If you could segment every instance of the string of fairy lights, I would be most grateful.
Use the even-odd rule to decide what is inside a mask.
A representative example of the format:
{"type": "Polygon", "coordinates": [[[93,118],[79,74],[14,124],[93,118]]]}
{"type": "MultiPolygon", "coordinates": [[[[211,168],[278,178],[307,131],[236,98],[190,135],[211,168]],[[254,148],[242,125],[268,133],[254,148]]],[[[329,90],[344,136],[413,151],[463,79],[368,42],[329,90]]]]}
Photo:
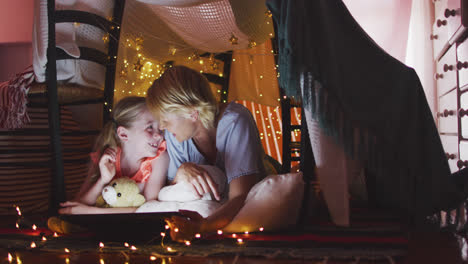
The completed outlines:
{"type": "MultiPolygon", "coordinates": [[[[203,240],[203,234],[195,234],[192,240],[187,240],[174,246],[165,244],[164,240],[170,230],[169,226],[165,224],[164,231],[141,247],[128,242],[98,242],[95,247],[96,252],[101,253],[113,253],[117,252],[124,256],[130,262],[130,255],[133,254],[145,255],[151,261],[161,260],[165,264],[165,258],[173,256],[179,252],[183,252],[185,247],[189,247],[197,240],[203,240]],[[154,247],[160,248],[156,253],[154,247]]],[[[40,232],[41,230],[37,225],[24,220],[25,219],[19,206],[14,205],[17,215],[17,220],[14,227],[19,231],[23,231],[29,234],[30,240],[23,248],[17,246],[12,250],[8,250],[6,258],[9,263],[13,263],[22,264],[21,252],[25,250],[31,251],[44,249],[46,251],[64,254],[64,263],[69,264],[73,255],[79,254],[85,252],[89,252],[89,249],[76,249],[68,247],[58,248],[54,246],[47,248],[48,243],[57,242],[64,235],[56,232],[47,232],[50,233],[40,232]],[[23,223],[28,222],[28,224],[23,223]]],[[[231,239],[239,246],[243,246],[249,239],[252,232],[247,231],[236,233],[225,233],[221,230],[217,230],[216,235],[224,239],[231,239]]],[[[107,263],[104,255],[99,255],[99,264],[103,264],[107,263]]],[[[257,230],[252,230],[256,233],[263,232],[266,230],[260,226],[257,230]]],[[[179,228],[175,228],[173,232],[179,232],[179,228]]]]}
{"type": "MultiPolygon", "coordinates": [[[[121,61],[117,74],[119,81],[114,90],[115,98],[131,95],[145,96],[147,88],[151,85],[153,81],[161,76],[167,68],[171,67],[171,64],[159,61],[151,56],[145,55],[145,38],[157,38],[157,36],[147,35],[143,36],[142,32],[133,34],[126,34],[125,38],[119,42],[120,48],[127,52],[121,52],[119,56],[126,56],[121,61]]],[[[200,51],[194,51],[185,57],[184,61],[179,62],[187,66],[198,70],[202,73],[211,73],[223,78],[222,70],[224,67],[223,62],[216,59],[216,56],[220,53],[211,53],[202,55],[200,51]]],[[[248,63],[251,65],[255,63],[256,57],[263,56],[276,56],[277,54],[272,48],[268,53],[260,52],[252,52],[258,45],[256,41],[249,39],[246,52],[238,49],[237,48],[235,54],[239,56],[248,56],[248,63]]],[[[280,140],[282,134],[281,117],[275,120],[281,125],[275,126],[279,128],[275,131],[270,131],[271,125],[265,125],[264,132],[260,132],[260,136],[267,146],[270,145],[267,139],[280,140]]],[[[185,52],[194,49],[192,47],[166,41],[167,51],[167,56],[164,58],[176,58],[185,52]]],[[[229,36],[223,36],[234,49],[236,45],[239,45],[239,39],[233,32],[229,36]]],[[[213,89],[218,95],[218,99],[225,103],[227,98],[220,99],[222,94],[224,95],[228,92],[221,89],[213,89]]],[[[266,117],[257,110],[254,115],[258,115],[257,121],[263,118],[269,123],[272,113],[266,117]]],[[[265,14],[265,23],[270,25],[272,15],[270,11],[266,9],[265,14]]],[[[300,135],[300,130],[296,129],[292,131],[293,141],[297,141],[300,135]]],[[[300,112],[295,111],[295,115],[294,119],[300,124],[300,112]]],[[[276,73],[276,78],[280,77],[278,69],[280,65],[274,65],[273,69],[276,73]]],[[[265,74],[260,72],[256,77],[260,81],[264,80],[265,74]]],[[[110,39],[107,34],[102,40],[106,42],[110,39]]],[[[237,63],[236,58],[231,58],[231,64],[237,63]]],[[[270,32],[268,37],[273,38],[275,33],[270,32]]],[[[276,154],[275,158],[280,160],[281,156],[276,154]]],[[[263,97],[264,93],[259,93],[258,96],[263,97]]],[[[297,156],[300,154],[296,152],[291,154],[297,156]]],[[[280,107],[276,107],[273,111],[277,111],[280,107]]],[[[274,142],[275,147],[278,148],[276,142],[274,142]]],[[[280,102],[281,98],[275,99],[280,102]]],[[[158,38],[159,41],[165,41],[158,38]]],[[[110,112],[113,109],[108,108],[110,112]]],[[[229,53],[234,54],[231,50],[229,53]]]]}

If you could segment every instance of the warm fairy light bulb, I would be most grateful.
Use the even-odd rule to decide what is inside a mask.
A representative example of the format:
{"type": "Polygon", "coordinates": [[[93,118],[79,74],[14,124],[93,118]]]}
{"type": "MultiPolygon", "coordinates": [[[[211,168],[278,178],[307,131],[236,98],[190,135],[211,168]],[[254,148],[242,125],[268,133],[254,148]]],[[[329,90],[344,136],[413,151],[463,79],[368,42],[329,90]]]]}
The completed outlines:
{"type": "Polygon", "coordinates": [[[100,242],[99,245],[100,248],[104,248],[104,243],[100,242]]]}
{"type": "Polygon", "coordinates": [[[70,253],[70,250],[68,248],[64,248],[64,250],[66,253],[70,253]]]}
{"type": "Polygon", "coordinates": [[[191,242],[187,240],[186,242],[185,240],[185,244],[188,246],[192,245],[191,244],[191,242]]]}
{"type": "Polygon", "coordinates": [[[217,230],[217,232],[219,235],[223,234],[223,231],[221,230],[217,230]]]}
{"type": "Polygon", "coordinates": [[[33,230],[37,230],[37,227],[34,223],[32,227],[33,230]]]}
{"type": "Polygon", "coordinates": [[[237,234],[232,234],[232,237],[235,238],[237,237],[237,234]]]}
{"type": "Polygon", "coordinates": [[[173,250],[171,247],[167,247],[167,251],[172,252],[173,250]]]}
{"type": "Polygon", "coordinates": [[[11,253],[8,253],[8,259],[9,263],[11,263],[13,259],[13,255],[12,257],[11,253]]]}
{"type": "Polygon", "coordinates": [[[160,233],[161,237],[165,237],[167,235],[163,232],[160,233]]]}
{"type": "Polygon", "coordinates": [[[42,236],[42,241],[47,241],[47,238],[44,236],[42,236]]]}
{"type": "Polygon", "coordinates": [[[242,238],[238,238],[237,241],[237,242],[241,244],[242,242],[243,244],[243,239],[242,238]]]}
{"type": "Polygon", "coordinates": [[[259,231],[263,232],[264,231],[264,227],[260,227],[259,230],[259,231]]]}
{"type": "Polygon", "coordinates": [[[19,256],[16,256],[16,263],[18,264],[22,264],[22,261],[19,256]]]}
{"type": "Polygon", "coordinates": [[[70,259],[68,257],[65,259],[65,263],[68,264],[70,263],[70,259]]]}
{"type": "Polygon", "coordinates": [[[19,224],[17,222],[15,225],[18,230],[19,228],[19,224]]]}
{"type": "Polygon", "coordinates": [[[21,211],[19,207],[20,206],[16,206],[16,210],[18,215],[21,216],[22,214],[21,215],[21,211]]]}
{"type": "Polygon", "coordinates": [[[136,250],[138,249],[133,245],[130,247],[130,249],[135,251],[136,250]]]}
{"type": "Polygon", "coordinates": [[[249,231],[246,231],[243,233],[248,234],[249,234],[249,231]]]}
{"type": "Polygon", "coordinates": [[[100,258],[100,264],[105,264],[105,263],[104,259],[100,258]]]}
{"type": "Polygon", "coordinates": [[[151,261],[155,261],[157,258],[154,256],[150,256],[150,259],[151,261]]]}
{"type": "Polygon", "coordinates": [[[124,244],[125,247],[129,247],[129,245],[126,241],[124,244]]]}
{"type": "Polygon", "coordinates": [[[175,227],[174,232],[179,232],[179,230],[180,229],[176,228],[175,227]]]}
{"type": "Polygon", "coordinates": [[[195,236],[196,238],[200,238],[201,236],[202,235],[197,233],[195,236]]]}
{"type": "Polygon", "coordinates": [[[54,231],[53,237],[58,237],[58,234],[55,232],[54,231]]]}
{"type": "Polygon", "coordinates": [[[169,229],[170,228],[169,225],[165,225],[165,229],[169,229]]]}
{"type": "Polygon", "coordinates": [[[32,248],[36,248],[36,246],[35,242],[31,242],[30,247],[32,248]]]}

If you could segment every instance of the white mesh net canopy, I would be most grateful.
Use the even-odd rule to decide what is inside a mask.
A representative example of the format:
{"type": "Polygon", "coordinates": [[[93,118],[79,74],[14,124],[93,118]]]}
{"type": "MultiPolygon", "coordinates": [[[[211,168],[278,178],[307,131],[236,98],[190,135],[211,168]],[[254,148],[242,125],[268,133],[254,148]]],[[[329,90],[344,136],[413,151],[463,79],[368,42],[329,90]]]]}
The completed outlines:
{"type": "Polygon", "coordinates": [[[238,59],[231,62],[231,71],[229,93],[229,100],[251,100],[268,105],[277,106],[279,95],[276,77],[274,54],[271,50],[270,38],[274,35],[273,23],[264,0],[165,0],[161,1],[151,0],[127,0],[122,25],[117,67],[115,96],[116,100],[128,95],[144,95],[153,80],[157,78],[162,71],[166,62],[171,61],[175,64],[183,64],[201,71],[221,75],[223,71],[222,64],[213,59],[214,55],[225,52],[233,53],[233,57],[238,59]],[[244,69],[255,67],[255,74],[246,75],[244,69]],[[213,56],[203,58],[199,55],[208,53],[213,56]],[[238,92],[234,89],[243,89],[238,92]]]}

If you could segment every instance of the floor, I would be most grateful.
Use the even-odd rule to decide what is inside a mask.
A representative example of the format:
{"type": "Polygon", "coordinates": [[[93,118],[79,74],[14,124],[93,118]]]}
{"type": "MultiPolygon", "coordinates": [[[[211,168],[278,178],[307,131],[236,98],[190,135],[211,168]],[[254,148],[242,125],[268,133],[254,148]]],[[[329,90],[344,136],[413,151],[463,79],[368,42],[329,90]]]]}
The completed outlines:
{"type": "MultiPolygon", "coordinates": [[[[136,253],[135,254],[117,253],[83,253],[77,254],[61,252],[62,253],[49,253],[36,250],[23,250],[11,252],[4,248],[0,248],[0,264],[7,263],[20,263],[25,264],[32,263],[36,264],[49,263],[62,263],[66,264],[77,263],[97,263],[101,264],[114,263],[129,263],[182,264],[194,263],[207,264],[287,264],[312,263],[322,264],[363,263],[395,263],[390,261],[379,262],[373,261],[339,261],[335,260],[325,261],[315,261],[296,259],[276,259],[241,257],[209,257],[205,258],[197,257],[157,257],[150,258],[150,256],[136,253]]],[[[411,233],[408,256],[395,262],[401,264],[417,263],[426,264],[432,263],[443,264],[457,264],[468,263],[466,259],[467,249],[466,241],[448,232],[438,232],[420,231],[411,233]],[[465,260],[462,258],[465,254],[465,260]]],[[[8,219],[3,219],[0,223],[0,227],[10,226],[13,222],[8,219]]]]}

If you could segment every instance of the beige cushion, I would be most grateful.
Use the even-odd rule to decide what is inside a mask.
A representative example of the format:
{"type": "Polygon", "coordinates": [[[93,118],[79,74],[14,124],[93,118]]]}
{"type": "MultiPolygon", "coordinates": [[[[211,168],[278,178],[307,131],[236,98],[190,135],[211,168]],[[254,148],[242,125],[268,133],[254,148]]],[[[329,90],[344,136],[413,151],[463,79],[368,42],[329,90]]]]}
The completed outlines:
{"type": "Polygon", "coordinates": [[[229,225],[222,229],[227,232],[241,232],[250,231],[248,232],[258,231],[261,226],[266,231],[271,231],[286,228],[294,225],[297,221],[303,196],[304,184],[301,172],[278,175],[270,175],[255,185],[250,191],[247,197],[244,205],[229,225]]]}

